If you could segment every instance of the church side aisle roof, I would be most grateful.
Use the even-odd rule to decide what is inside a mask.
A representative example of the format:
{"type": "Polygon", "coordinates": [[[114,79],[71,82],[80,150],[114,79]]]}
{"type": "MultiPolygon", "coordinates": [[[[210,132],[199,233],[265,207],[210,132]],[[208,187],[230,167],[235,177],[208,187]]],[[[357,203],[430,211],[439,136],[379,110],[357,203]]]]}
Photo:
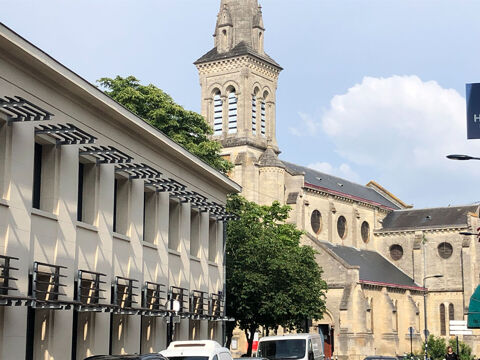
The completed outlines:
{"type": "Polygon", "coordinates": [[[383,219],[381,232],[386,231],[392,231],[399,230],[433,228],[457,226],[468,226],[468,214],[471,213],[478,215],[479,205],[470,205],[468,206],[461,206],[447,207],[431,208],[411,210],[400,210],[391,212],[383,219]]]}
{"type": "Polygon", "coordinates": [[[194,62],[195,65],[208,62],[226,59],[246,55],[250,55],[258,58],[282,70],[281,66],[276,62],[272,58],[266,54],[264,55],[257,52],[251,47],[242,41],[237,45],[229,51],[223,53],[219,53],[216,47],[211,50],[194,62]]]}
{"type": "Polygon", "coordinates": [[[411,288],[421,288],[415,281],[380,254],[374,251],[366,250],[362,250],[352,247],[340,245],[336,245],[322,241],[321,244],[351,266],[359,266],[359,279],[362,282],[387,286],[393,286],[411,288]]]}
{"type": "Polygon", "coordinates": [[[373,189],[362,185],[351,182],[347,180],[324,173],[302,166],[284,161],[282,161],[290,172],[296,174],[301,173],[305,173],[305,186],[321,190],[323,189],[327,191],[336,193],[368,202],[395,210],[400,208],[392,202],[373,189]]]}

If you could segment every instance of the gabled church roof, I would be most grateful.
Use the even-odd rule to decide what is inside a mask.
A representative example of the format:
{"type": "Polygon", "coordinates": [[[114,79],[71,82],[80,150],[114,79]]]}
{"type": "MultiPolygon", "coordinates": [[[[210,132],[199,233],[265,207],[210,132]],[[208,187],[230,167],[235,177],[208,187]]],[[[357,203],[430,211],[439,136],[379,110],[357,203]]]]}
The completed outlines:
{"type": "Polygon", "coordinates": [[[303,173],[305,174],[305,187],[322,190],[335,193],[359,200],[382,206],[394,210],[400,209],[400,207],[392,201],[388,199],[372,188],[351,182],[347,180],[314,170],[309,168],[284,161],[282,161],[290,172],[294,174],[303,173]]]}
{"type": "Polygon", "coordinates": [[[280,70],[283,68],[269,56],[266,54],[261,54],[255,51],[253,48],[242,41],[229,51],[222,53],[218,52],[216,47],[211,50],[194,62],[195,65],[204,63],[236,57],[246,55],[250,55],[266,62],[276,67],[280,70]]]}
{"type": "Polygon", "coordinates": [[[359,278],[360,282],[369,283],[375,285],[390,286],[417,289],[422,289],[412,278],[398,268],[379,253],[374,251],[366,250],[360,250],[356,248],[347,246],[337,245],[321,241],[322,246],[332,252],[346,263],[350,265],[359,267],[359,278]]]}
{"type": "Polygon", "coordinates": [[[431,208],[411,210],[400,210],[391,212],[383,219],[381,232],[386,231],[390,231],[414,229],[437,228],[468,226],[468,214],[471,213],[478,215],[479,205],[470,205],[468,206],[461,206],[447,207],[431,208]]]}

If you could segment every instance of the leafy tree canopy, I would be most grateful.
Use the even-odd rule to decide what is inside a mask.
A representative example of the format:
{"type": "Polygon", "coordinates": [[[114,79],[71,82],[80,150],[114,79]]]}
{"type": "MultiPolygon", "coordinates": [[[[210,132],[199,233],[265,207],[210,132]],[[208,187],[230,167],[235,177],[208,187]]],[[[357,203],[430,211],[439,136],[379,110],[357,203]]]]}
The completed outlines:
{"type": "MultiPolygon", "coordinates": [[[[457,352],[456,338],[450,338],[447,345],[445,339],[441,337],[437,337],[430,335],[427,342],[428,346],[427,348],[429,357],[434,360],[444,360],[447,352],[447,346],[451,346],[454,352],[457,352]]],[[[465,343],[459,340],[459,351],[458,355],[460,360],[473,360],[472,351],[471,347],[465,343]]],[[[424,352],[424,345],[423,350],[424,352]]]]}
{"type": "Polygon", "coordinates": [[[215,141],[209,140],[208,136],[212,134],[212,130],[203,117],[195,112],[186,110],[181,106],[175,103],[173,99],[162,90],[151,84],[144,86],[134,76],[122,77],[118,76],[114,79],[110,78],[101,78],[98,82],[105,90],[106,94],[143,119],[147,122],[161,131],[189,151],[194,154],[219,171],[226,173],[232,168],[232,164],[220,156],[221,145],[215,141]]]}
{"type": "Polygon", "coordinates": [[[238,218],[229,222],[227,227],[226,256],[227,313],[236,319],[240,328],[245,330],[249,343],[248,354],[251,354],[253,335],[259,326],[275,329],[279,326],[289,329],[301,328],[306,319],[320,319],[325,309],[325,300],[326,282],[321,279],[322,271],[315,260],[315,252],[310,246],[300,246],[301,232],[292,224],[286,224],[290,208],[275,202],[270,206],[262,206],[246,200],[242,196],[235,195],[230,197],[227,203],[227,210],[238,218]]]}

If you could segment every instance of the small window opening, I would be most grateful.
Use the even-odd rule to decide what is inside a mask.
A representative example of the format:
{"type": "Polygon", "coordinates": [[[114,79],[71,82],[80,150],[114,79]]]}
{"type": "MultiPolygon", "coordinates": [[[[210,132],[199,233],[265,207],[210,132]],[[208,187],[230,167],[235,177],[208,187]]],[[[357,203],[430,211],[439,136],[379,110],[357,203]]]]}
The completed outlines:
{"type": "Polygon", "coordinates": [[[113,227],[113,231],[120,234],[127,235],[129,221],[128,216],[129,182],[128,180],[123,178],[117,177],[114,183],[114,212],[113,227]]]}
{"type": "Polygon", "coordinates": [[[179,247],[179,242],[180,213],[180,206],[179,202],[171,200],[169,207],[169,214],[168,247],[170,249],[178,251],[179,247]]]}
{"type": "Polygon", "coordinates": [[[200,213],[197,211],[193,210],[191,211],[190,234],[190,254],[195,257],[199,257],[200,253],[200,241],[199,237],[200,229],[200,213]]]}
{"type": "Polygon", "coordinates": [[[95,223],[96,215],[95,207],[96,193],[96,182],[97,166],[93,163],[84,163],[82,158],[78,169],[78,185],[77,208],[77,221],[85,222],[92,225],[95,223]]]}
{"type": "Polygon", "coordinates": [[[208,256],[208,260],[212,262],[216,262],[217,260],[217,224],[216,220],[212,219],[210,219],[209,224],[209,241],[208,256]]]}
{"type": "Polygon", "coordinates": [[[155,232],[156,220],[157,217],[156,212],[156,192],[145,188],[144,193],[143,220],[143,241],[151,243],[155,243],[155,238],[156,230],[155,232]]]}
{"type": "Polygon", "coordinates": [[[54,145],[35,142],[34,149],[33,189],[32,200],[32,207],[38,209],[46,211],[53,212],[54,208],[55,170],[55,166],[56,150],[54,145]]]}

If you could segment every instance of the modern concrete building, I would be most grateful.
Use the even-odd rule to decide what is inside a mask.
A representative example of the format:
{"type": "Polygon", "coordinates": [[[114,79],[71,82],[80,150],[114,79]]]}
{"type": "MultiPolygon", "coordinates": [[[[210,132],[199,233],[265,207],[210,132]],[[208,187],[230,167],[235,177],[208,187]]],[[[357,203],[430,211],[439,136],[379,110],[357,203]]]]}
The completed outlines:
{"type": "Polygon", "coordinates": [[[98,89],[0,23],[0,356],[1,360],[36,359],[80,359],[93,354],[145,353],[165,349],[168,334],[175,339],[215,339],[221,341],[224,301],[224,264],[223,260],[224,222],[228,217],[224,209],[227,194],[241,191],[239,185],[210,167],[108,97],[98,89]],[[180,309],[176,314],[170,311],[169,300],[178,300],[180,309]]]}
{"type": "MultiPolygon", "coordinates": [[[[202,113],[214,129],[213,137],[224,146],[224,156],[235,164],[230,176],[242,186],[245,198],[261,204],[270,204],[275,201],[292,206],[290,221],[306,233],[302,241],[320,252],[317,258],[329,287],[327,295],[327,312],[322,320],[314,324],[310,330],[323,333],[327,357],[334,356],[343,359],[358,360],[370,355],[402,355],[410,351],[410,327],[413,328],[413,344],[415,352],[421,350],[424,326],[424,295],[427,290],[427,318],[431,335],[448,336],[448,320],[464,320],[470,296],[478,283],[480,245],[469,237],[460,236],[459,231],[475,231],[478,226],[479,206],[469,206],[414,210],[374,181],[362,185],[279,159],[280,150],[276,138],[276,89],[281,66],[265,53],[262,11],[257,0],[221,0],[214,36],[214,47],[195,62],[199,74],[201,89],[202,113]],[[441,274],[443,278],[430,278],[441,274]]],[[[462,338],[475,348],[473,353],[480,354],[480,332],[462,338]]],[[[240,338],[235,341],[240,346],[234,350],[241,354],[246,350],[240,338]]],[[[312,144],[312,149],[318,149],[319,144],[312,144]]]]}

